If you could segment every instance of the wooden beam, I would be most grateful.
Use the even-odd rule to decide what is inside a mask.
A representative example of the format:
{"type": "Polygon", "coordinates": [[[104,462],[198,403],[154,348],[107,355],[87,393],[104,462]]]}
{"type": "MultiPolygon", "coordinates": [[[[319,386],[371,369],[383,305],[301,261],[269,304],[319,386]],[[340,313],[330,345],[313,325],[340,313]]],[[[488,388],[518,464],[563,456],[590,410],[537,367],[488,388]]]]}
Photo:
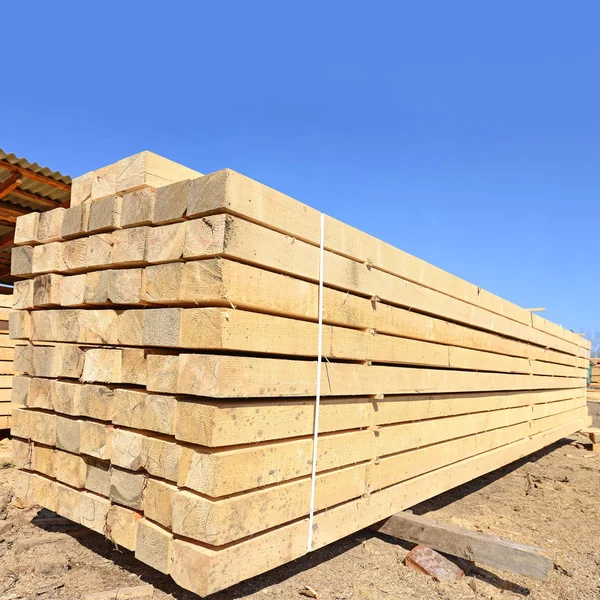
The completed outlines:
{"type": "Polygon", "coordinates": [[[71,191],[71,185],[51,178],[18,166],[4,161],[0,161],[0,169],[4,169],[20,175],[25,178],[37,181],[64,191],[71,191]]]}
{"type": "Polygon", "coordinates": [[[453,525],[440,523],[409,513],[401,512],[372,527],[376,531],[411,542],[429,546],[439,551],[463,558],[492,567],[538,579],[546,580],[554,568],[554,561],[544,550],[486,534],[469,530],[453,525]]]}
{"type": "Polygon", "coordinates": [[[547,309],[545,308],[528,308],[524,309],[527,310],[531,312],[543,312],[547,309]]]}
{"type": "Polygon", "coordinates": [[[600,443],[600,428],[594,427],[589,427],[581,430],[581,433],[589,436],[591,442],[595,444],[600,443]]]}
{"type": "Polygon", "coordinates": [[[0,203],[0,221],[4,221],[11,224],[13,227],[16,222],[17,218],[21,216],[30,212],[30,210],[22,208],[23,207],[14,206],[8,203],[0,203]]]}
{"type": "Polygon", "coordinates": [[[12,232],[7,234],[1,237],[0,238],[0,250],[2,250],[8,248],[14,244],[14,231],[12,232]]]}
{"type": "Polygon", "coordinates": [[[0,203],[0,215],[14,217],[15,219],[18,217],[32,212],[30,208],[25,208],[18,205],[14,205],[11,203],[5,201],[0,203]]]}
{"type": "Polygon", "coordinates": [[[59,203],[61,201],[58,201],[47,198],[19,189],[13,189],[12,194],[25,200],[31,201],[48,207],[53,208],[64,205],[59,203]]]}
{"type": "Polygon", "coordinates": [[[0,199],[4,198],[22,183],[22,179],[18,173],[13,173],[4,181],[0,185],[0,199]]]}

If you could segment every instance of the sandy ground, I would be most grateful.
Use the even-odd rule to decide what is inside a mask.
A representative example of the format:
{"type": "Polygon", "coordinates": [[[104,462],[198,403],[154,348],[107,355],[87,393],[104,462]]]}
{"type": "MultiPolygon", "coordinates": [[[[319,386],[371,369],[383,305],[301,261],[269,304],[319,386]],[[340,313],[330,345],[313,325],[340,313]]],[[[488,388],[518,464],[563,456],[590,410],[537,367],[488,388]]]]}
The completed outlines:
{"type": "MultiPolygon", "coordinates": [[[[587,438],[577,435],[563,440],[532,456],[415,507],[414,513],[544,548],[555,556],[557,567],[548,581],[541,582],[480,566],[457,584],[443,585],[404,566],[402,561],[411,545],[364,531],[271,572],[212,596],[211,600],[303,599],[302,590],[307,586],[315,590],[320,600],[430,600],[458,600],[476,598],[508,600],[527,597],[533,600],[600,600],[600,455],[589,452],[583,446],[587,438]]],[[[41,510],[35,507],[17,508],[10,502],[15,470],[6,464],[10,452],[8,439],[0,443],[0,600],[76,600],[88,593],[106,591],[148,583],[154,585],[153,600],[190,600],[197,597],[175,585],[170,579],[135,561],[131,552],[117,550],[99,534],[83,531],[78,525],[40,528],[30,522],[41,510]]]]}

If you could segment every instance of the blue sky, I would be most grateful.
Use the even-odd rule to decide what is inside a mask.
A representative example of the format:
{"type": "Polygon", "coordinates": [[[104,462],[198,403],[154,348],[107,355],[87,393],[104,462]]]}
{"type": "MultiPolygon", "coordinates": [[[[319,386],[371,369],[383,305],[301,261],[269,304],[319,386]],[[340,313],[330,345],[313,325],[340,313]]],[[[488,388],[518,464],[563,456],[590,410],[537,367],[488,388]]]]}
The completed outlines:
{"type": "Polygon", "coordinates": [[[596,206],[600,190],[600,38],[597,33],[600,6],[591,2],[317,2],[146,2],[55,2],[49,14],[46,3],[29,2],[25,26],[22,5],[14,2],[2,7],[3,21],[16,27],[2,29],[4,47],[0,147],[75,176],[147,148],[205,173],[229,166],[521,305],[547,307],[547,317],[577,331],[600,331],[600,277],[595,270],[598,225],[596,206]]]}

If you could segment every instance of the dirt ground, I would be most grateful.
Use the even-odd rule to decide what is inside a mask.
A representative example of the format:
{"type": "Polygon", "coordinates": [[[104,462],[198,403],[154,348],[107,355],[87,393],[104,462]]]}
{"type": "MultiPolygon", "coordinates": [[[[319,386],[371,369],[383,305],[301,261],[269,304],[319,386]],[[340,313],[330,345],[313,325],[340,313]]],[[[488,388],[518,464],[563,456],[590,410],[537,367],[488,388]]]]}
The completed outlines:
{"type": "MultiPolygon", "coordinates": [[[[212,596],[210,600],[265,599],[303,600],[301,592],[307,585],[317,592],[319,600],[409,600],[516,599],[525,597],[535,600],[600,600],[600,456],[583,449],[588,438],[575,434],[527,458],[417,506],[412,512],[543,548],[555,556],[557,567],[548,581],[542,582],[483,567],[477,567],[457,584],[443,585],[404,566],[402,561],[411,545],[363,531],[285,566],[212,596]]],[[[106,591],[148,583],[154,585],[153,600],[193,600],[196,596],[179,588],[170,579],[135,561],[131,552],[116,549],[100,535],[84,531],[78,526],[47,526],[43,529],[30,521],[41,511],[37,507],[17,508],[10,501],[15,471],[9,464],[10,446],[7,439],[0,441],[0,600],[76,600],[88,593],[106,591]]]]}

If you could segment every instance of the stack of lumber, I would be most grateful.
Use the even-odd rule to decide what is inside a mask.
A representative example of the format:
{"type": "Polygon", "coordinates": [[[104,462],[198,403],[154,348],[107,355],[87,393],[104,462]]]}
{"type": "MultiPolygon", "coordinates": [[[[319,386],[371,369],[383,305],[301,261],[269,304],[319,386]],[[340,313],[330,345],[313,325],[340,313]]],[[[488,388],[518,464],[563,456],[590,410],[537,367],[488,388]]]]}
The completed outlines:
{"type": "Polygon", "coordinates": [[[9,310],[12,306],[13,299],[12,295],[0,294],[0,430],[7,429],[10,427],[11,419],[11,395],[14,347],[15,343],[9,336],[9,310]]]}
{"type": "MultiPolygon", "coordinates": [[[[110,166],[73,182],[73,207],[18,218],[12,275],[27,278],[16,285],[10,333],[21,341],[16,347],[15,365],[23,374],[14,381],[14,457],[21,470],[16,493],[103,534],[202,597],[304,555],[308,550],[319,336],[320,212],[228,169],[204,176],[154,158],[152,168],[178,182],[160,186],[147,175],[148,162],[137,169],[110,166]]],[[[585,394],[589,343],[579,336],[332,218],[324,217],[322,366],[312,548],[319,548],[404,509],[537,450],[587,425],[585,394]]]]}

